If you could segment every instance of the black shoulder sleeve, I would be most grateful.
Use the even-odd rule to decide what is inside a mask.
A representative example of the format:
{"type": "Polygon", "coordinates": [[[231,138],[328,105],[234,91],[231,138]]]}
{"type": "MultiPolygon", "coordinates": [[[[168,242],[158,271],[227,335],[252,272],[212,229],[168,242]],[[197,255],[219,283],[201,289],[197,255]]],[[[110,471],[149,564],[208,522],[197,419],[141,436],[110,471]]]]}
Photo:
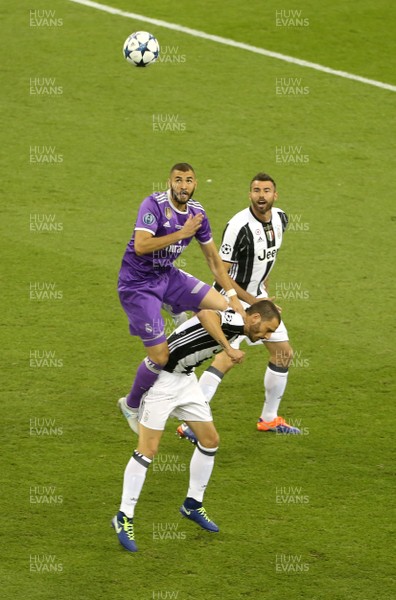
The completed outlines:
{"type": "Polygon", "coordinates": [[[279,213],[282,224],[282,232],[284,232],[286,230],[287,226],[289,220],[287,214],[282,211],[282,212],[279,213]]]}

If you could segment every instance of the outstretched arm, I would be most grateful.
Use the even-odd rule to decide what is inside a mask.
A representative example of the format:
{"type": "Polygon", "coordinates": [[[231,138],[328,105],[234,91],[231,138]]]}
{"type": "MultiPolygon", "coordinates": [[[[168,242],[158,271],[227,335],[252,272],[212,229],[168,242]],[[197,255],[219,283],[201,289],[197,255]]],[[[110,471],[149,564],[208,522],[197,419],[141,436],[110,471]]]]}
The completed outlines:
{"type": "MultiPolygon", "coordinates": [[[[239,299],[244,301],[251,305],[257,302],[257,298],[245,290],[234,280],[230,278],[233,285],[233,287],[237,293],[239,299]]],[[[227,261],[222,261],[228,273],[233,263],[225,262],[227,261]]]]}
{"type": "Polygon", "coordinates": [[[234,287],[234,283],[229,276],[226,268],[218,253],[216,246],[213,241],[206,244],[200,244],[203,253],[212,272],[217,283],[225,290],[230,302],[230,306],[237,312],[243,316],[245,315],[245,311],[238,298],[237,293],[234,287]]]}

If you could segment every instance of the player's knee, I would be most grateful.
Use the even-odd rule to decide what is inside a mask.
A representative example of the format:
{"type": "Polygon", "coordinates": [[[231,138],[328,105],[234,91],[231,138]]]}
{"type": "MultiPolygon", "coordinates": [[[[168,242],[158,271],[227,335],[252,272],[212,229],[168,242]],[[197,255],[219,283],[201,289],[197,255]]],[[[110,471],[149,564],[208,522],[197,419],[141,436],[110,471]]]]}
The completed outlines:
{"type": "Polygon", "coordinates": [[[150,440],[143,445],[139,445],[137,449],[138,453],[139,452],[149,459],[153,459],[154,457],[158,452],[159,444],[158,442],[154,440],[150,440]]]}
{"type": "Polygon", "coordinates": [[[213,288],[211,288],[204,298],[200,305],[200,309],[207,309],[224,311],[229,308],[229,303],[227,297],[217,291],[213,288]]]}
{"type": "Polygon", "coordinates": [[[155,362],[161,366],[165,366],[167,363],[169,359],[169,350],[165,350],[167,351],[162,351],[157,361],[155,362]]]}
{"type": "Polygon", "coordinates": [[[166,347],[159,349],[149,349],[148,354],[148,356],[152,361],[161,366],[165,366],[167,363],[169,359],[169,349],[166,345],[166,347]]]}
{"type": "Polygon", "coordinates": [[[225,296],[221,295],[221,299],[219,299],[219,303],[221,303],[221,308],[219,308],[219,310],[224,311],[230,308],[228,300],[225,296]]]}
{"type": "Polygon", "coordinates": [[[198,438],[201,445],[206,448],[216,448],[219,446],[220,440],[219,436],[216,430],[214,429],[214,430],[209,431],[202,435],[198,438]]]}
{"type": "Polygon", "coordinates": [[[215,448],[219,447],[220,442],[220,438],[218,433],[215,431],[212,437],[212,443],[213,445],[209,447],[211,447],[215,448]]]}
{"type": "Polygon", "coordinates": [[[279,344],[275,343],[270,346],[270,360],[275,364],[280,367],[287,367],[290,365],[293,358],[293,350],[289,344],[279,344]]]}

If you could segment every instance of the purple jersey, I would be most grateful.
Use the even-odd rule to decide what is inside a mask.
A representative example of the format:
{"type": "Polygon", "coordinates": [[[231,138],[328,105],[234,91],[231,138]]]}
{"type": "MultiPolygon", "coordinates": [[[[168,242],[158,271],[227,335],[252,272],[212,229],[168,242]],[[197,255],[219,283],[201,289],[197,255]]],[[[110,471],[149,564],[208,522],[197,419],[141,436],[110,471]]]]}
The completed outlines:
{"type": "MultiPolygon", "coordinates": [[[[170,199],[170,191],[155,193],[144,199],[140,206],[134,230],[141,230],[148,231],[158,238],[175,232],[181,229],[185,223],[189,215],[194,216],[200,213],[205,214],[201,227],[194,236],[202,245],[212,240],[210,225],[205,212],[200,203],[190,199],[187,204],[187,212],[182,212],[176,209],[170,199]]],[[[192,238],[186,238],[157,251],[139,256],[134,251],[134,233],[123,257],[119,278],[119,289],[127,289],[139,282],[143,282],[151,275],[159,274],[172,268],[174,262],[188,245],[192,238]]]]}

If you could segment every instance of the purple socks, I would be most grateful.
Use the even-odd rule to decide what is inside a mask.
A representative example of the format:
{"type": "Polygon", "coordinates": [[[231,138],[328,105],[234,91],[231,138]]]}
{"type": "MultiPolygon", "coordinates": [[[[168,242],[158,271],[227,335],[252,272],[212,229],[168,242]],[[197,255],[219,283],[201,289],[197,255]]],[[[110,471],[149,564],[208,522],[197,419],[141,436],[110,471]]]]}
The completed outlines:
{"type": "Polygon", "coordinates": [[[131,408],[138,409],[143,395],[146,391],[152,387],[157,379],[163,367],[161,365],[157,364],[146,357],[139,366],[136,375],[132,388],[127,397],[127,405],[131,408]]]}

